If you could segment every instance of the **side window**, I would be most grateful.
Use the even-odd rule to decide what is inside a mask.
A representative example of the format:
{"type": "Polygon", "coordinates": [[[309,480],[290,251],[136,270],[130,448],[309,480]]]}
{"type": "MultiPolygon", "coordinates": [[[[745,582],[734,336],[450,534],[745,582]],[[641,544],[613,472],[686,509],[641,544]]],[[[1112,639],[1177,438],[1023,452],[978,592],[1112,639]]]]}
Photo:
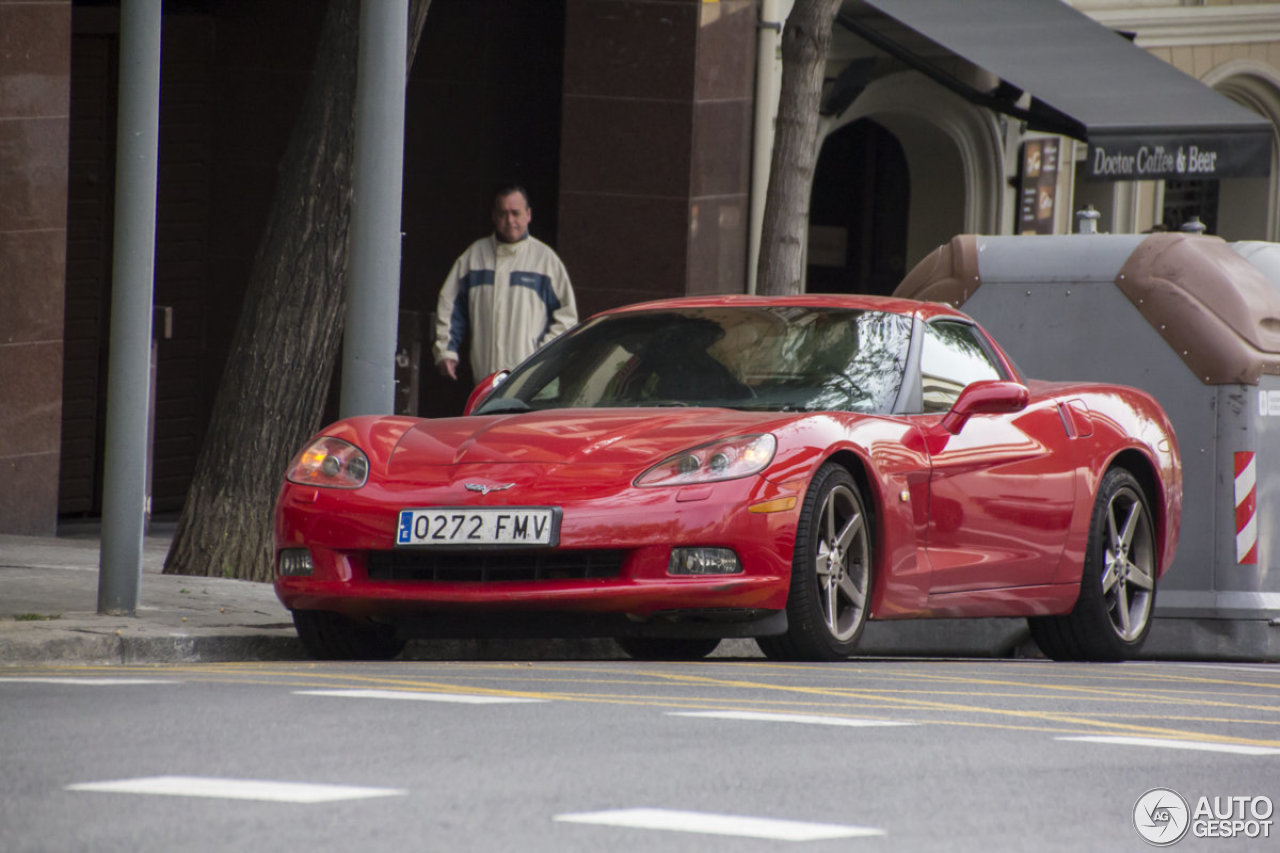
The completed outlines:
{"type": "Polygon", "coordinates": [[[974,381],[1005,378],[985,345],[979,332],[969,324],[950,321],[938,321],[926,325],[921,355],[923,412],[945,412],[950,408],[964,388],[974,381]]]}

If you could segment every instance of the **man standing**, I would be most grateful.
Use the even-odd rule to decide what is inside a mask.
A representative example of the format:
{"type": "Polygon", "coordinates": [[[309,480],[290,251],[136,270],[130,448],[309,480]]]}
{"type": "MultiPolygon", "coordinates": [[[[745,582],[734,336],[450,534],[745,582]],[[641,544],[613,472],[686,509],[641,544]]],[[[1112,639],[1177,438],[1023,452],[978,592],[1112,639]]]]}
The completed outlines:
{"type": "Polygon", "coordinates": [[[435,322],[434,360],[441,374],[456,381],[459,355],[464,344],[468,346],[473,378],[478,381],[494,372],[513,367],[544,344],[578,322],[574,295],[565,266],[550,247],[528,234],[532,214],[526,190],[518,186],[506,186],[496,193],[492,212],[495,234],[477,240],[457,259],[439,294],[435,322]]]}

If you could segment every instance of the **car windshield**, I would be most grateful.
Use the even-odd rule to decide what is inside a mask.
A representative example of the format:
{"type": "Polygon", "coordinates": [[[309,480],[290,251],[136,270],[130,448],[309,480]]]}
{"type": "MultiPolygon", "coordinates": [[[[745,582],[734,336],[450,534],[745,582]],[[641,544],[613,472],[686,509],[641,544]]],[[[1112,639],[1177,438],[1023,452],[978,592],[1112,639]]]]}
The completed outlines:
{"type": "Polygon", "coordinates": [[[773,411],[847,411],[871,413],[890,411],[900,389],[912,324],[907,316],[870,310],[774,305],[696,307],[619,313],[595,318],[549,344],[516,369],[474,413],[481,414],[560,408],[697,406],[773,411]]]}

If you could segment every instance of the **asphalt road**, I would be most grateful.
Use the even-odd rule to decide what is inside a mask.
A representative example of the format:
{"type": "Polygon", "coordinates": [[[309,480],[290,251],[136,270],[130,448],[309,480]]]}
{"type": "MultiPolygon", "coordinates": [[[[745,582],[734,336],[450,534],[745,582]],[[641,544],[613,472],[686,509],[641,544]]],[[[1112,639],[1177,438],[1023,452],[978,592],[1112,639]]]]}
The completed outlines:
{"type": "Polygon", "coordinates": [[[0,851],[648,851],[1016,851],[1150,850],[1135,826],[1135,806],[1149,792],[1138,815],[1150,833],[1188,832],[1174,850],[1276,850],[1276,816],[1266,812],[1280,797],[1280,666],[1158,663],[1079,665],[1026,661],[898,659],[815,665],[720,660],[697,663],[545,662],[338,664],[277,663],[0,669],[0,851]],[[1217,813],[1194,818],[1201,805],[1217,813]]]}

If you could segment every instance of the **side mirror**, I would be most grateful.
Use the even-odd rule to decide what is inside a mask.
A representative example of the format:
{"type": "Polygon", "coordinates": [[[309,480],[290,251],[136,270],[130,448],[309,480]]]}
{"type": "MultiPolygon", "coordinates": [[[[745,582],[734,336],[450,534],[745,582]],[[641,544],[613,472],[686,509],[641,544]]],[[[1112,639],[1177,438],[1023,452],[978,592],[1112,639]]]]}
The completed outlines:
{"type": "Polygon", "coordinates": [[[1016,382],[999,380],[984,380],[972,383],[963,390],[952,407],[942,418],[941,426],[951,434],[958,434],[971,416],[977,414],[1005,414],[1019,412],[1027,407],[1029,400],[1029,391],[1026,386],[1016,382]]]}
{"type": "Polygon", "coordinates": [[[466,402],[463,412],[463,416],[469,416],[485,399],[493,391],[506,379],[510,372],[509,370],[501,370],[490,375],[480,382],[471,392],[466,402]]]}

